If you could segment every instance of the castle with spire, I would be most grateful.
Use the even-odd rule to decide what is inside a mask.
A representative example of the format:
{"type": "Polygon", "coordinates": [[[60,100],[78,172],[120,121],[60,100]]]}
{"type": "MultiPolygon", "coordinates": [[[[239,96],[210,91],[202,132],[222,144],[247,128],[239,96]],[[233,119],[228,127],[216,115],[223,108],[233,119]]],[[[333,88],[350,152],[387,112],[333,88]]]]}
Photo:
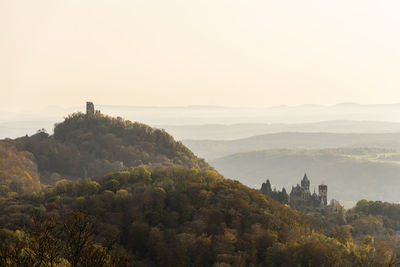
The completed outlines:
{"type": "Polygon", "coordinates": [[[310,181],[307,176],[306,173],[301,181],[301,184],[296,186],[292,186],[292,189],[290,193],[290,206],[298,209],[307,208],[305,207],[314,208],[322,208],[328,206],[327,199],[327,185],[322,185],[324,184],[318,186],[318,195],[315,191],[315,187],[313,194],[311,194],[310,187],[310,181]]]}
{"type": "Polygon", "coordinates": [[[314,187],[314,193],[311,193],[310,188],[310,181],[306,173],[304,176],[299,185],[293,186],[289,195],[286,192],[285,187],[279,192],[275,187],[273,190],[269,180],[262,184],[260,191],[264,194],[277,201],[283,204],[289,204],[291,207],[301,211],[329,210],[337,210],[341,207],[339,202],[333,199],[328,205],[327,194],[328,186],[323,184],[318,186],[318,195],[316,192],[314,187]]]}

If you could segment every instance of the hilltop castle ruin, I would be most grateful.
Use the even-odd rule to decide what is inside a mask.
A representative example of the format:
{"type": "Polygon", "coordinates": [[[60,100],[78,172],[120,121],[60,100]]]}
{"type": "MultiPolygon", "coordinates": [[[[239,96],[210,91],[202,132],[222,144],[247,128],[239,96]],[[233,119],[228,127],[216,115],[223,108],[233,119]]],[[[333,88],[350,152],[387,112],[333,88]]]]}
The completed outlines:
{"type": "Polygon", "coordinates": [[[90,116],[89,115],[99,114],[100,112],[100,110],[96,110],[95,111],[93,102],[86,102],[86,115],[90,116]]]}

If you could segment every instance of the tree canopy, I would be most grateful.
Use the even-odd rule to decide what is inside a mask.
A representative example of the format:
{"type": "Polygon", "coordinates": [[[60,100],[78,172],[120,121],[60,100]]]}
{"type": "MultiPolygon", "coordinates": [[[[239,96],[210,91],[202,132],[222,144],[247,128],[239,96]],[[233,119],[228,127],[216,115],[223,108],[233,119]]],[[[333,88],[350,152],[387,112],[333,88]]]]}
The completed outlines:
{"type": "Polygon", "coordinates": [[[29,152],[34,156],[31,160],[37,164],[42,183],[53,183],[62,178],[82,178],[95,176],[99,177],[111,172],[120,171],[132,166],[137,166],[145,164],[153,167],[151,168],[170,167],[176,165],[183,166],[187,168],[206,169],[211,168],[205,161],[196,157],[192,152],[179,142],[175,141],[171,135],[160,129],[154,129],[144,124],[111,117],[101,114],[88,115],[81,113],[74,113],[65,118],[63,122],[55,125],[53,136],[41,131],[34,135],[6,141],[8,145],[13,145],[21,152],[29,152]]]}

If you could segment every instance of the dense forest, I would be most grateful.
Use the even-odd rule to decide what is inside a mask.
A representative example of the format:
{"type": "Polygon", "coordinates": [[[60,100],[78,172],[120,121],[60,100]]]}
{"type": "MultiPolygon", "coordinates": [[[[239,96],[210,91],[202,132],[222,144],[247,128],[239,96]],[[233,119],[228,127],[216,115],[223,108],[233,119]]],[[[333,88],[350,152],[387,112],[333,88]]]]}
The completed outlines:
{"type": "Polygon", "coordinates": [[[188,149],[163,130],[155,129],[140,123],[127,121],[119,117],[114,118],[101,114],[88,115],[81,113],[74,113],[66,118],[63,122],[55,125],[54,135],[50,135],[43,131],[39,131],[35,135],[18,138],[14,140],[9,139],[1,141],[9,146],[13,146],[22,153],[30,153],[35,157],[30,157],[36,164],[41,177],[41,182],[48,184],[64,178],[70,179],[91,177],[95,176],[99,177],[111,172],[120,171],[132,166],[138,166],[143,164],[150,165],[155,168],[179,165],[187,168],[206,169],[211,167],[203,160],[198,158],[188,149]]]}
{"type": "Polygon", "coordinates": [[[270,184],[264,184],[264,192],[247,187],[236,181],[225,178],[164,131],[153,129],[145,125],[97,114],[92,116],[76,113],[66,118],[64,122],[56,125],[53,136],[41,130],[36,135],[0,141],[0,266],[391,266],[399,264],[400,245],[400,205],[378,202],[359,201],[355,207],[347,211],[341,208],[303,213],[289,207],[286,190],[273,191],[270,184]]]}
{"type": "MultiPolygon", "coordinates": [[[[213,170],[201,171],[179,167],[151,171],[145,165],[86,181],[58,181],[55,186],[48,187],[39,192],[0,202],[0,227],[4,228],[0,254],[4,264],[19,266],[36,261],[38,256],[32,252],[37,240],[49,245],[49,250],[43,249],[42,262],[69,263],[73,266],[85,266],[83,262],[91,262],[99,258],[92,255],[101,255],[102,263],[106,266],[293,266],[367,266],[388,265],[396,262],[396,248],[383,241],[375,242],[372,236],[364,236],[360,242],[354,242],[350,230],[337,224],[329,229],[318,226],[313,218],[289,208],[238,182],[226,179],[213,170]],[[70,253],[82,242],[82,253],[75,258],[70,253]],[[82,238],[73,234],[78,227],[85,233],[82,238]],[[49,231],[44,237],[41,231],[49,231]],[[9,251],[10,247],[19,249],[9,251]]],[[[367,216],[356,209],[354,216],[367,216]]]]}

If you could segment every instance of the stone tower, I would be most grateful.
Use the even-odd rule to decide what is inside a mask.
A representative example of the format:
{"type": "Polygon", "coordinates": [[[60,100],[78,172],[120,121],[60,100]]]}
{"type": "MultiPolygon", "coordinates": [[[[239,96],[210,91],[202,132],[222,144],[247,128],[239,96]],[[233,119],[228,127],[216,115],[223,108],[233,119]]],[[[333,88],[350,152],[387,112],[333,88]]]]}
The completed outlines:
{"type": "Polygon", "coordinates": [[[305,174],[301,182],[301,187],[306,190],[309,191],[310,182],[307,176],[307,174],[305,174]]]}
{"type": "Polygon", "coordinates": [[[86,102],[86,114],[89,115],[93,115],[95,112],[94,108],[94,104],[91,102],[86,102]]]}
{"type": "Polygon", "coordinates": [[[319,185],[319,195],[321,198],[324,206],[327,206],[327,185],[319,185]]]}

